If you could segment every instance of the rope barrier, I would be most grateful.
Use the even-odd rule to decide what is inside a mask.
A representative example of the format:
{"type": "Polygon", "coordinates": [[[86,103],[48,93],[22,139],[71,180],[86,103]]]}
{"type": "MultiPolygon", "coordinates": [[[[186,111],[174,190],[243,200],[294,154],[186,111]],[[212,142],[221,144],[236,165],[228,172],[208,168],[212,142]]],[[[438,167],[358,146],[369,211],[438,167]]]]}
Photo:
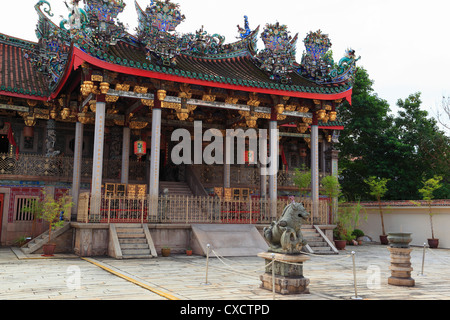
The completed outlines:
{"type": "Polygon", "coordinates": [[[450,260],[446,260],[446,259],[440,256],[436,253],[427,246],[427,252],[431,252],[434,255],[440,260],[445,262],[445,264],[450,264],[450,260]]]}
{"type": "MultiPolygon", "coordinates": [[[[268,262],[262,267],[253,270],[249,270],[243,271],[242,269],[238,269],[234,266],[224,261],[227,260],[232,261],[226,258],[219,254],[208,244],[207,246],[206,259],[206,279],[205,284],[208,284],[208,273],[210,252],[214,254],[217,259],[226,267],[240,274],[245,274],[249,276],[255,276],[254,273],[259,272],[263,269],[265,270],[276,262],[281,262],[285,264],[295,265],[299,266],[303,266],[303,263],[296,263],[284,261],[277,259],[276,258],[275,254],[272,254],[272,260],[268,262]]],[[[353,271],[354,287],[355,295],[351,300],[361,300],[362,298],[358,296],[357,288],[356,273],[355,253],[353,250],[350,255],[346,255],[342,256],[338,259],[332,259],[333,261],[325,263],[313,264],[314,265],[326,265],[335,264],[340,261],[342,261],[351,257],[353,260],[353,271]]],[[[273,300],[277,299],[276,298],[275,291],[275,267],[272,267],[272,286],[273,300]]],[[[248,267],[250,265],[246,264],[237,263],[238,266],[244,267],[248,267]]],[[[331,256],[318,256],[321,258],[325,258],[330,259],[331,256]]],[[[319,255],[310,254],[309,255],[317,256],[319,255]]],[[[308,265],[312,265],[309,262],[308,265]]]]}
{"type": "MultiPolygon", "coordinates": [[[[269,263],[260,268],[248,271],[250,273],[244,272],[241,270],[236,269],[230,265],[224,262],[222,258],[213,250],[212,251],[216,256],[220,262],[231,269],[237,272],[242,273],[246,273],[249,275],[253,272],[258,272],[273,264],[275,262],[273,261],[272,261],[269,263]]],[[[245,266],[246,265],[240,264],[241,266],[245,266]]],[[[254,274],[252,274],[250,275],[254,276],[254,274]]]]}

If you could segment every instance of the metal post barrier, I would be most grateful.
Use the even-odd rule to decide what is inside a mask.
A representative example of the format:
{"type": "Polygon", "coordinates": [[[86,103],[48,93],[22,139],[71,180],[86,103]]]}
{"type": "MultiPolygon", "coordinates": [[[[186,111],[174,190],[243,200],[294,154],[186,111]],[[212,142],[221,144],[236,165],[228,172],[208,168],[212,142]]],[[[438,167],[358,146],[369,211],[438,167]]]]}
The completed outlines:
{"type": "Polygon", "coordinates": [[[272,286],[273,300],[277,299],[275,297],[275,255],[276,254],[272,253],[272,286]]]}
{"type": "Polygon", "coordinates": [[[210,284],[208,282],[208,277],[209,261],[209,256],[210,248],[210,244],[207,244],[207,249],[206,256],[207,254],[206,261],[206,270],[205,285],[206,285],[210,284]]]}
{"type": "Polygon", "coordinates": [[[353,251],[351,252],[353,263],[353,268],[354,284],[355,296],[350,299],[355,300],[362,300],[362,298],[358,297],[357,288],[356,272],[355,259],[355,252],[353,251]]]}
{"type": "Polygon", "coordinates": [[[422,263],[421,274],[420,272],[419,276],[425,276],[424,273],[424,267],[425,257],[425,253],[427,246],[426,242],[425,244],[424,242],[423,252],[422,263]]]}

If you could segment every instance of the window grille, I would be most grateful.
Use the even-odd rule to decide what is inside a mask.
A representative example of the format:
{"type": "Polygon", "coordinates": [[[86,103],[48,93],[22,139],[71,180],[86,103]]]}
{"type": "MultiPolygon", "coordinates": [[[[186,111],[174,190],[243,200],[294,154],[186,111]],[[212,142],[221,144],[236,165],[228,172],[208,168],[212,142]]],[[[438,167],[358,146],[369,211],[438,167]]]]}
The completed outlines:
{"type": "Polygon", "coordinates": [[[33,209],[36,205],[36,201],[39,197],[25,196],[18,196],[16,197],[15,214],[15,221],[33,221],[34,218],[33,209]],[[30,210],[26,209],[28,208],[32,209],[30,210]]]}

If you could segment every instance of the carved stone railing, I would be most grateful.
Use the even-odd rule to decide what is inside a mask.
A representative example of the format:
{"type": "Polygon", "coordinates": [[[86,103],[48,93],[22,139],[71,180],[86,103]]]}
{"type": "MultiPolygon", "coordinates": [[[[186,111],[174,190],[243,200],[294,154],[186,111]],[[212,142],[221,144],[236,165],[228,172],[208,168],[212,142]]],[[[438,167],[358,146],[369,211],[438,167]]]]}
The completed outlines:
{"type": "MultiPolygon", "coordinates": [[[[47,157],[44,155],[20,154],[16,157],[16,155],[0,154],[0,176],[5,175],[9,175],[25,177],[42,177],[51,179],[66,180],[71,181],[73,177],[73,170],[74,158],[61,156],[51,157],[47,157]]],[[[103,166],[103,178],[108,179],[119,180],[121,171],[122,160],[115,160],[105,159],[103,166]]],[[[129,166],[129,179],[133,181],[136,180],[142,180],[146,175],[145,162],[130,161],[129,166]]],[[[93,164],[92,159],[83,158],[81,168],[81,178],[88,178],[92,177],[92,170],[93,164]]]]}

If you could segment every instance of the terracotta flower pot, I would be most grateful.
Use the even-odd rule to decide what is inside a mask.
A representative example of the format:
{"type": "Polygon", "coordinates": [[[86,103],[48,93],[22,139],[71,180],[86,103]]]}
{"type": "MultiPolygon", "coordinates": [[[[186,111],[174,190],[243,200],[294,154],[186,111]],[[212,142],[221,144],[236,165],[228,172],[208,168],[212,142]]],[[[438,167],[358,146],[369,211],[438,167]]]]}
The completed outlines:
{"type": "Polygon", "coordinates": [[[52,256],[54,255],[55,247],[56,249],[56,244],[50,243],[48,243],[43,245],[43,253],[45,253],[41,256],[52,256]]]}
{"type": "Polygon", "coordinates": [[[439,239],[428,239],[428,243],[430,248],[438,248],[439,244],[439,239]]]}
{"type": "Polygon", "coordinates": [[[171,249],[169,248],[162,248],[161,251],[163,257],[169,257],[171,252],[171,249]]]}
{"type": "Polygon", "coordinates": [[[380,241],[382,245],[388,245],[389,243],[388,239],[388,235],[380,235],[380,241]]]}
{"type": "Polygon", "coordinates": [[[193,252],[192,250],[186,250],[186,255],[188,256],[192,256],[193,252]]]}
{"type": "Polygon", "coordinates": [[[334,240],[335,245],[336,249],[341,250],[345,250],[346,245],[347,241],[345,240],[334,240]]]}

